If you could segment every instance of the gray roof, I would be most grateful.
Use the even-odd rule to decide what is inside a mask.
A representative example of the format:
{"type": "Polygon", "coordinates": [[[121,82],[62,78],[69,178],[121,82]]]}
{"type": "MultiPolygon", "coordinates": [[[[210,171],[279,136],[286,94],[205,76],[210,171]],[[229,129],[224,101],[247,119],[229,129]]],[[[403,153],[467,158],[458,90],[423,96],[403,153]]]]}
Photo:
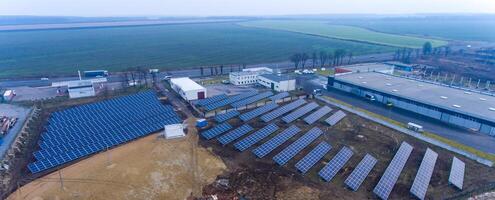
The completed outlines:
{"type": "Polygon", "coordinates": [[[276,82],[284,81],[289,80],[294,80],[295,78],[291,76],[287,75],[270,74],[261,74],[263,75],[258,75],[260,76],[273,81],[276,82]]]}
{"type": "Polygon", "coordinates": [[[432,83],[389,75],[373,72],[369,72],[365,73],[355,73],[338,76],[335,79],[341,81],[368,88],[395,96],[404,98],[446,109],[478,118],[490,121],[495,122],[495,96],[488,95],[479,93],[432,83]]]}

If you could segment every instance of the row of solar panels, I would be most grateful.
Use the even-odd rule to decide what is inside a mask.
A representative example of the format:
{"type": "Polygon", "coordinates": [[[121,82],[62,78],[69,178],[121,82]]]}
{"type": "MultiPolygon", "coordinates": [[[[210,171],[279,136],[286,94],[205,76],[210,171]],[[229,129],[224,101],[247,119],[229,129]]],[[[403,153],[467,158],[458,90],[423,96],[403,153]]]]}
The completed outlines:
{"type": "Polygon", "coordinates": [[[62,111],[52,115],[46,131],[42,134],[42,138],[39,143],[41,149],[33,154],[37,160],[27,166],[32,173],[36,173],[72,161],[99,151],[101,151],[162,129],[164,125],[180,123],[182,121],[170,105],[162,105],[156,96],[153,92],[143,92],[132,95],[112,99],[92,104],[82,105],[83,108],[75,107],[70,109],[70,111],[62,111]],[[86,118],[91,113],[96,113],[98,112],[104,112],[105,114],[95,116],[96,120],[86,118]],[[69,121],[74,122],[81,122],[72,124],[70,126],[56,127],[58,125],[69,121]]]}
{"type": "MultiPolygon", "coordinates": [[[[376,195],[382,199],[387,199],[391,192],[412,151],[413,147],[407,143],[403,142],[373,191],[376,195]]],[[[410,191],[414,195],[420,199],[424,199],[433,171],[438,154],[430,149],[427,149],[410,191]]],[[[316,126],[273,157],[274,162],[280,165],[284,165],[324,133],[319,129],[316,126]]],[[[344,182],[352,190],[357,191],[360,186],[377,163],[377,159],[367,153],[344,182]]],[[[331,181],[350,159],[354,153],[348,147],[344,147],[317,173],[321,178],[327,182],[331,181]]],[[[297,126],[292,125],[256,148],[252,151],[257,157],[262,158],[287,141],[296,135],[300,130],[297,126]]],[[[321,142],[294,165],[302,174],[306,173],[331,150],[332,146],[325,142],[321,142]]],[[[279,127],[273,123],[271,123],[234,144],[235,148],[240,151],[244,151],[274,133],[279,127]]],[[[451,172],[448,181],[461,190],[464,176],[464,163],[458,159],[454,157],[451,172]]],[[[246,124],[219,137],[218,141],[223,145],[229,144],[235,140],[240,138],[253,130],[253,128],[246,124]]],[[[203,137],[207,139],[211,139],[228,131],[233,128],[227,123],[223,123],[221,129],[214,128],[207,131],[203,132],[203,137]]]]}
{"type": "Polygon", "coordinates": [[[259,93],[256,91],[250,91],[240,94],[232,96],[228,96],[224,94],[215,96],[209,98],[196,101],[194,104],[198,106],[203,107],[208,111],[214,110],[225,106],[230,105],[234,108],[238,108],[246,106],[250,104],[255,103],[262,100],[267,98],[274,102],[277,100],[288,97],[290,93],[286,92],[279,93],[274,95],[273,92],[269,91],[261,93],[259,93]]]}

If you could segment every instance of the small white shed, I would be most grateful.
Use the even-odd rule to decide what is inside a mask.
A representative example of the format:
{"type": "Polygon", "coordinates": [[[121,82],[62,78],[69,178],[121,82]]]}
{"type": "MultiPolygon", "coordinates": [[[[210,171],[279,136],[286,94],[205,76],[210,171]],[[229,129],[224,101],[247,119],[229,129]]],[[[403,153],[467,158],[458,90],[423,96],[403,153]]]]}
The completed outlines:
{"type": "Polygon", "coordinates": [[[169,125],[165,125],[164,129],[164,133],[163,133],[165,138],[168,139],[172,139],[185,137],[185,134],[183,129],[183,125],[181,124],[171,124],[169,125]]]}

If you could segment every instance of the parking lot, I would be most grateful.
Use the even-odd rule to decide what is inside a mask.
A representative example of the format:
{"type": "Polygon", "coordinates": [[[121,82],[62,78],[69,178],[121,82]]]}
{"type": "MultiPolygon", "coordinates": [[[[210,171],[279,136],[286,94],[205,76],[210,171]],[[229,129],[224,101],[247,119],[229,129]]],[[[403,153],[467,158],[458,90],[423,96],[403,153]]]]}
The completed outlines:
{"type": "Polygon", "coordinates": [[[18,117],[18,120],[14,126],[14,127],[9,130],[6,135],[1,138],[0,147],[0,159],[3,159],[4,156],[7,151],[10,147],[11,144],[15,139],[17,135],[20,131],[31,109],[29,109],[13,105],[7,104],[0,104],[0,116],[18,117]]]}

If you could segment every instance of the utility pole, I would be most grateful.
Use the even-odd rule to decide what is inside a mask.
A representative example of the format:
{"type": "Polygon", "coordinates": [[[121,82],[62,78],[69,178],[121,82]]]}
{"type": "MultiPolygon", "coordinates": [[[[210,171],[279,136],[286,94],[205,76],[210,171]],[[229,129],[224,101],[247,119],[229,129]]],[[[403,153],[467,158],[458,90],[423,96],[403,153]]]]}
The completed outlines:
{"type": "Polygon", "coordinates": [[[455,80],[456,75],[454,73],[452,80],[450,84],[450,86],[452,86],[455,80]]]}
{"type": "Polygon", "coordinates": [[[471,86],[471,78],[469,78],[468,84],[468,88],[472,87],[471,86]]]}
{"type": "Polygon", "coordinates": [[[479,78],[476,88],[479,88],[480,83],[480,79],[479,78]]]}

